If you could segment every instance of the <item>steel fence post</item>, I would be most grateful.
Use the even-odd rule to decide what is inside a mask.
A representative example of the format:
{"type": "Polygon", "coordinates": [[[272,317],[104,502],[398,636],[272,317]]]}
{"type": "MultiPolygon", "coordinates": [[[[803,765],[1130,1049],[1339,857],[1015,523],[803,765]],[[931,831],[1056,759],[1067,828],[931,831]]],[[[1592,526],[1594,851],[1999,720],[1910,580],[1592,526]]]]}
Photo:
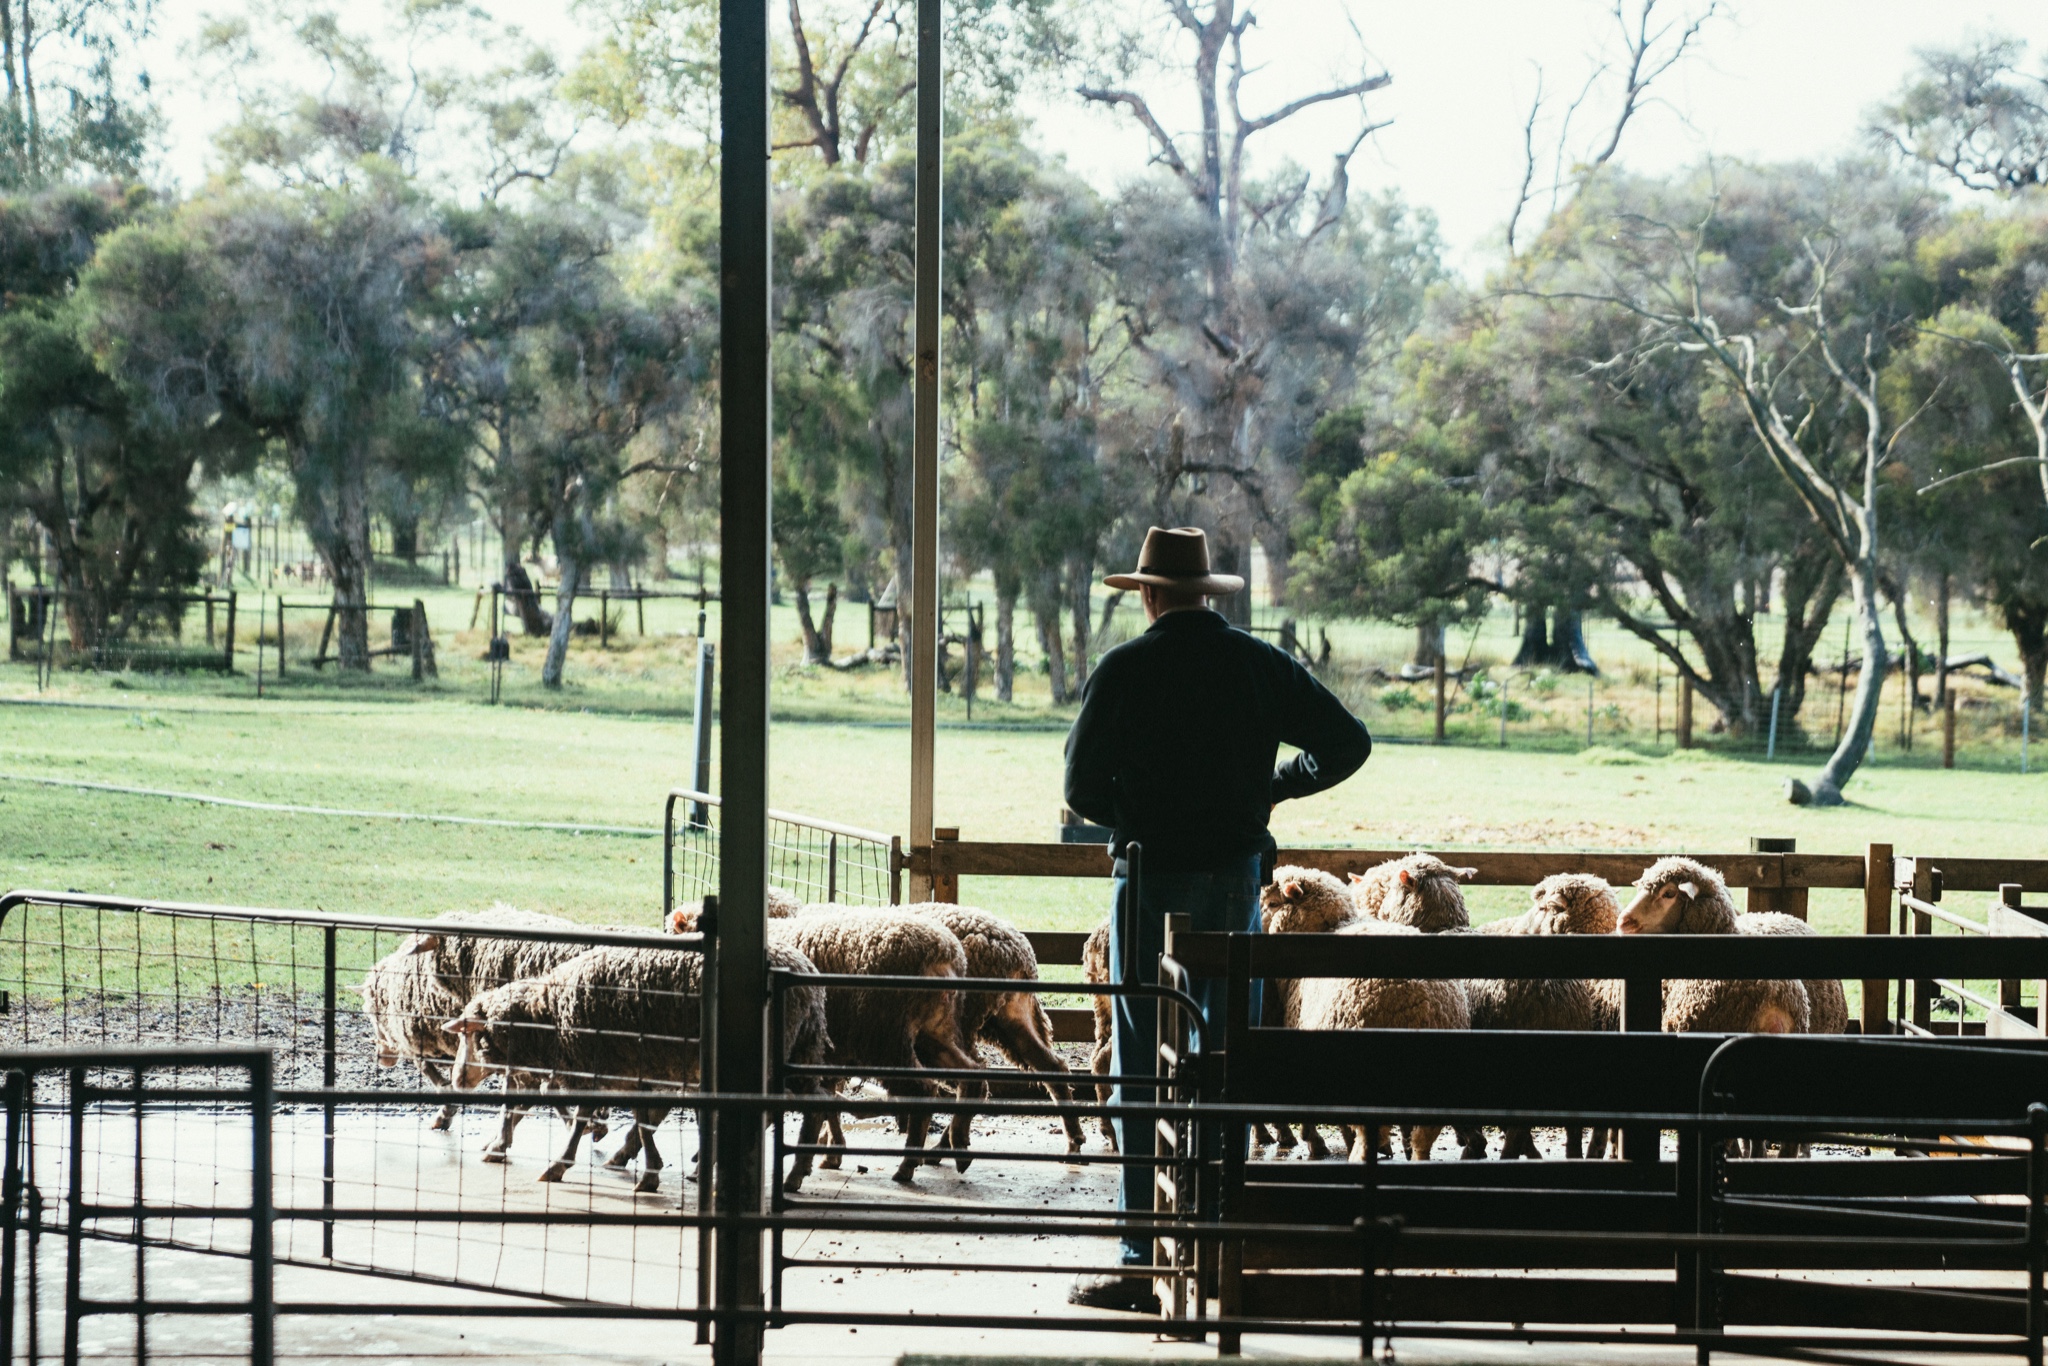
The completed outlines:
{"type": "Polygon", "coordinates": [[[66,1194],[66,1269],[64,1293],[64,1335],[62,1352],[65,1366],[78,1366],[80,1354],[80,1328],[82,1304],[83,1164],[86,1070],[83,1066],[73,1066],[68,1073],[69,1115],[66,1194]]]}
{"type": "Polygon", "coordinates": [[[251,1103],[250,1272],[251,1366],[271,1366],[274,1360],[274,1325],[273,1193],[272,1178],[273,1058],[266,1053],[249,1062],[251,1103]]]}
{"type": "MultiPolygon", "coordinates": [[[[331,1091],[337,1083],[337,929],[330,924],[323,930],[323,1050],[322,1067],[323,1087],[331,1091]]],[[[331,1260],[334,1254],[334,1225],[331,1215],[335,1202],[336,1106],[330,1101],[323,1105],[323,1161],[322,1206],[329,1216],[323,1220],[322,1256],[331,1260]]]]}
{"type": "Polygon", "coordinates": [[[4,1166],[0,1170],[0,1239],[0,1307],[0,1362],[12,1363],[15,1327],[18,1239],[22,1190],[22,1148],[27,1108],[26,1075],[19,1070],[7,1072],[1,1085],[6,1109],[4,1166]]]}

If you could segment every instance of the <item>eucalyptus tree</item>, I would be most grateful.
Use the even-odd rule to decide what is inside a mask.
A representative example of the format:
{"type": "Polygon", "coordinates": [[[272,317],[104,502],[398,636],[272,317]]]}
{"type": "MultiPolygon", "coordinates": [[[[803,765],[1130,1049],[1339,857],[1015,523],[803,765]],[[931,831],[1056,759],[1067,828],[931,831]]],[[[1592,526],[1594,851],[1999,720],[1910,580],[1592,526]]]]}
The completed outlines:
{"type": "Polygon", "coordinates": [[[1880,490],[1912,411],[1898,411],[1882,376],[1927,312],[1931,291],[1913,267],[1917,245],[1941,223],[1940,201],[1927,188],[1872,163],[1848,161],[1831,168],[1799,166],[1711,171],[1667,185],[1610,179],[1607,193],[1588,190],[1572,208],[1599,218],[1600,230],[1585,233],[1582,280],[1544,293],[1604,301],[1634,319],[1632,333],[1608,363],[1670,350],[1708,359],[1774,469],[1789,485],[1841,565],[1856,610],[1863,665],[1854,704],[1840,740],[1811,787],[1812,801],[1832,806],[1869,750],[1888,658],[1882,619],[1886,567],[1880,524],[1880,490]]]}
{"type": "Polygon", "coordinates": [[[1894,96],[1871,112],[1869,128],[1874,140],[1905,158],[1935,170],[1967,189],[2005,194],[2048,187],[2048,55],[2029,66],[2025,39],[1988,34],[1956,47],[1921,49],[1917,68],[1894,96]]]}
{"type": "Polygon", "coordinates": [[[0,72],[4,72],[5,97],[0,106],[0,190],[31,190],[66,181],[103,177],[123,181],[138,179],[158,131],[159,120],[141,50],[154,33],[155,4],[145,0],[0,0],[0,72]]]}

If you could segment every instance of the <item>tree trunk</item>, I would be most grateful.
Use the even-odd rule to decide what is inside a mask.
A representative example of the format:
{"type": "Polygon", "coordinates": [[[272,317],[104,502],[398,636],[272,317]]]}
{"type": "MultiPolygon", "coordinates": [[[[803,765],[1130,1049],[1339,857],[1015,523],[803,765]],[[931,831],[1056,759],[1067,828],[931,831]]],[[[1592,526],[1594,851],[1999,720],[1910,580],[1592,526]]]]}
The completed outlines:
{"type": "Polygon", "coordinates": [[[1843,804],[1842,791],[1868,754],[1882,700],[1882,687],[1887,669],[1888,655],[1882,632],[1879,578],[1872,557],[1866,554],[1857,561],[1849,580],[1863,647],[1863,663],[1854,700],[1840,740],[1814,784],[1811,800],[1819,807],[1843,804]]]}
{"type": "Polygon", "coordinates": [[[1105,597],[1094,638],[1098,641],[1108,638],[1111,624],[1120,605],[1126,594],[1124,590],[1114,590],[1105,597]]]}
{"type": "Polygon", "coordinates": [[[821,622],[816,632],[820,648],[819,662],[829,662],[832,654],[834,626],[839,598],[836,582],[828,582],[824,611],[821,622]]]}
{"type": "Polygon", "coordinates": [[[1057,581],[1048,575],[1043,577],[1037,590],[1031,596],[1031,608],[1037,629],[1040,646],[1046,663],[1052,703],[1063,706],[1068,700],[1064,654],[1060,626],[1060,608],[1057,581]]]}
{"type": "Polygon", "coordinates": [[[1940,576],[1936,601],[1937,652],[1934,709],[1937,715],[1946,715],[1948,687],[1948,661],[1950,650],[1950,613],[1951,577],[1945,570],[1940,576]]]}
{"type": "Polygon", "coordinates": [[[1842,593],[1843,577],[1838,559],[1822,546],[1808,544],[1786,561],[1782,589],[1785,626],[1778,663],[1776,685],[1780,691],[1780,741],[1792,734],[1804,734],[1798,723],[1812,666],[1813,653],[1842,593]]]}
{"type": "Polygon", "coordinates": [[[1234,575],[1247,580],[1247,586],[1235,593],[1221,596],[1213,600],[1211,605],[1233,625],[1248,629],[1252,620],[1251,588],[1249,582],[1249,555],[1244,544],[1235,539],[1223,540],[1220,535],[1214,543],[1216,554],[1214,565],[1216,572],[1234,575]]]}
{"type": "Polygon", "coordinates": [[[1092,557],[1077,556],[1069,559],[1068,568],[1073,624],[1073,692],[1076,697],[1081,695],[1087,684],[1089,672],[1091,610],[1092,606],[1092,557]]]}
{"type": "MultiPolygon", "coordinates": [[[[1521,643],[1512,662],[1514,667],[1535,667],[1553,662],[1547,627],[1548,611],[1546,607],[1531,604],[1525,607],[1521,643]]],[[[1420,658],[1421,651],[1419,646],[1417,664],[1433,665],[1433,661],[1420,658]]]]}
{"type": "Polygon", "coordinates": [[[569,638],[573,628],[573,607],[584,568],[558,542],[557,549],[560,570],[554,616],[541,677],[543,687],[556,690],[561,686],[569,638]]]}
{"type": "Polygon", "coordinates": [[[810,579],[806,577],[796,581],[793,586],[793,595],[800,626],[804,648],[804,664],[809,665],[827,664],[830,659],[829,637],[821,633],[814,622],[810,602],[810,579]]]}
{"type": "Polygon", "coordinates": [[[2021,603],[2002,603],[1999,608],[2021,656],[2026,689],[2024,703],[2037,715],[2043,712],[2043,696],[2044,676],[2048,676],[2048,602],[2034,600],[2021,603]]]}
{"type": "Polygon", "coordinates": [[[1581,611],[1559,609],[1558,618],[1553,647],[1559,658],[1559,664],[1566,672],[1578,672],[1598,676],[1599,670],[1586,644],[1583,631],[1583,615],[1581,611]]]}
{"type": "Polygon", "coordinates": [[[391,525],[392,554],[407,561],[408,565],[416,563],[418,556],[420,519],[417,514],[411,514],[401,517],[393,517],[391,525]]]}
{"type": "Polygon", "coordinates": [[[1006,703],[1013,701],[1015,666],[1014,622],[1019,588],[1015,582],[998,574],[996,582],[997,596],[996,635],[997,640],[995,685],[997,700],[1006,703]]]}
{"type": "Polygon", "coordinates": [[[1427,669],[1433,669],[1439,661],[1444,660],[1444,627],[1439,623],[1426,622],[1416,625],[1416,642],[1413,662],[1416,666],[1427,669]]]}
{"type": "Polygon", "coordinates": [[[1901,637],[1910,708],[1917,709],[1919,704],[1920,656],[1916,641],[1911,632],[1907,616],[1906,590],[1896,584],[1891,595],[1895,622],[1901,637]]]}

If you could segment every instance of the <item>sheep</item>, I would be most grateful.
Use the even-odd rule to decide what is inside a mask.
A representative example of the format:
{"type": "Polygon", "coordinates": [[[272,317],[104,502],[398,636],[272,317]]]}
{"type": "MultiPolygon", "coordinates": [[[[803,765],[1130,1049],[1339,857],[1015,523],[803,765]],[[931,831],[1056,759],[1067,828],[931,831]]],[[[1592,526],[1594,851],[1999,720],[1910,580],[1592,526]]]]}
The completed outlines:
{"type": "MultiPolygon", "coordinates": [[[[1616,1028],[1615,1013],[1598,982],[1575,979],[1512,979],[1466,981],[1474,1029],[1553,1030],[1585,1031],[1616,1028]]],[[[1587,874],[1557,874],[1544,879],[1532,889],[1532,905],[1526,912],[1479,927],[1483,935],[1613,934],[1620,904],[1604,879],[1587,874]]],[[[1502,1158],[1540,1157],[1529,1128],[1517,1126],[1503,1129],[1502,1158]]],[[[1581,1133],[1576,1125],[1566,1129],[1567,1157],[1581,1157],[1581,1133]]],[[[1595,1145],[1605,1148],[1596,1135],[1595,1145]]]]}
{"type": "MultiPolygon", "coordinates": [[[[1848,1015],[1845,992],[1839,979],[1804,979],[1811,1016],[1809,1032],[1816,1034],[1841,1034],[1847,1031],[1848,1015]]],[[[1782,912],[1747,912],[1736,915],[1737,932],[1748,935],[1783,936],[1810,936],[1818,933],[1807,922],[1782,912]]]]}
{"type": "MultiPolygon", "coordinates": [[[[958,991],[877,990],[835,986],[826,991],[827,1031],[831,1040],[828,1063],[855,1073],[863,1068],[906,1070],[933,1066],[974,1071],[981,1063],[962,1048],[958,991]]],[[[912,976],[953,979],[968,975],[965,950],[959,939],[943,926],[898,908],[858,910],[821,906],[773,923],[770,940],[795,946],[825,974],[912,976]]],[[[929,1111],[912,1110],[907,1117],[905,1155],[893,1179],[911,1184],[929,1128],[929,1111]]],[[[890,1095],[932,1096],[935,1084],[915,1078],[891,1078],[882,1083],[890,1095]]]]}
{"type": "MultiPolygon", "coordinates": [[[[1099,994],[1091,997],[1094,1017],[1094,1038],[1090,1070],[1099,1077],[1112,1071],[1114,1030],[1113,1000],[1110,996],[1099,994]]],[[[1110,980],[1110,921],[1106,917],[1089,935],[1083,946],[1083,979],[1090,984],[1107,984],[1110,980]]],[[[1109,1116],[1105,1114],[1100,1117],[1100,1123],[1109,1151],[1118,1151],[1114,1128],[1109,1116]]],[[[1104,1104],[1110,1102],[1113,1086],[1097,1082],[1097,1099],[1104,1104]]],[[[1260,1142],[1264,1142],[1263,1126],[1255,1126],[1261,1130],[1260,1142]]]]}
{"type": "MultiPolygon", "coordinates": [[[[1460,982],[1428,979],[1276,979],[1270,986],[1279,994],[1283,1026],[1307,1029],[1418,1028],[1459,1029],[1470,1028],[1470,1008],[1460,982]]],[[[1262,927],[1266,933],[1325,933],[1390,935],[1418,933],[1413,927],[1361,915],[1343,883],[1327,872],[1286,865],[1274,871],[1272,883],[1261,892],[1262,927]]],[[[1411,1159],[1426,1159],[1441,1127],[1418,1127],[1408,1135],[1411,1159]]],[[[1377,1140],[1360,1131],[1353,1149],[1354,1158],[1363,1157],[1363,1143],[1377,1140]]],[[[1309,1125],[1311,1155],[1321,1156],[1320,1136],[1309,1125]]]]}
{"type": "MultiPolygon", "coordinates": [[[[571,1080],[593,1088],[656,1091],[696,1084],[701,1076],[702,955],[696,951],[598,946],[535,976],[490,989],[475,996],[443,1029],[458,1040],[453,1069],[455,1086],[471,1090],[492,1072],[502,1075],[508,1089],[529,1089],[571,1080]]],[[[822,988],[802,986],[787,993],[783,1046],[792,1061],[822,1064],[830,1049],[822,988]]],[[[606,1165],[621,1168],[639,1151],[646,1156],[635,1191],[657,1190],[663,1161],[653,1139],[671,1104],[634,1107],[635,1128],[606,1165]]],[[[563,1152],[537,1178],[557,1183],[573,1164],[583,1135],[593,1129],[589,1112],[579,1110],[563,1152]]],[[[769,964],[795,972],[816,972],[804,955],[782,945],[769,946],[769,964]]],[[[516,1117],[509,1109],[504,1132],[484,1158],[501,1162],[516,1117]]],[[[797,1189],[809,1169],[809,1153],[800,1151],[787,1185],[797,1189]]],[[[804,1143],[813,1142],[821,1116],[806,1116],[804,1143]]],[[[810,1094],[820,1088],[813,1079],[803,1079],[797,1089],[810,1094]]]]}
{"type": "MultiPolygon", "coordinates": [[[[767,885],[764,890],[766,916],[770,919],[784,919],[796,915],[802,903],[798,897],[778,887],[767,885]]],[[[665,928],[672,933],[694,933],[697,929],[702,907],[702,899],[681,904],[671,909],[665,923],[665,928]]]]}
{"type": "MultiPolygon", "coordinates": [[[[1794,979],[1728,980],[1696,979],[1666,981],[1663,986],[1662,1028],[1672,1032],[1809,1033],[1812,1014],[1805,986],[1794,979]]],[[[1690,858],[1666,857],[1652,864],[1636,881],[1637,894],[1617,919],[1617,929],[1624,934],[1738,934],[1737,914],[1720,873],[1690,858]]]]}
{"type": "MultiPolygon", "coordinates": [[[[541,973],[592,948],[588,943],[431,933],[415,933],[365,971],[360,990],[376,1044],[378,1067],[390,1067],[409,1056],[430,1084],[447,1087],[456,1046],[442,1026],[482,990],[541,973]]],[[[439,918],[445,922],[573,930],[585,928],[560,917],[521,910],[500,901],[484,911],[452,911],[439,918]]],[[[445,1106],[429,1127],[437,1131],[449,1129],[456,1107],[445,1106]]]]}
{"type": "MultiPolygon", "coordinates": [[[[977,1040],[987,1041],[1020,1070],[1063,1073],[1069,1070],[1054,1048],[1052,1024],[1038,994],[1026,992],[965,992],[959,1000],[959,1026],[963,1050],[971,1054],[977,1040]]],[[[890,910],[916,915],[944,927],[963,944],[968,977],[1039,981],[1037,957],[1029,939],[1008,923],[985,911],[941,901],[897,905],[890,910]]],[[[945,1140],[956,1151],[956,1167],[964,1173],[972,1160],[965,1155],[970,1140],[971,1116],[963,1110],[953,1115],[945,1140]]],[[[1079,1152],[1085,1142],[1077,1116],[1061,1115],[1070,1153],[1079,1152]]],[[[1044,1086],[1054,1101],[1072,1100],[1072,1088],[1048,1081],[1044,1086]]],[[[838,908],[804,907],[805,915],[838,908]]]]}
{"type": "Polygon", "coordinates": [[[1373,918],[1409,926],[1423,933],[1438,933],[1469,928],[1469,919],[1459,884],[1476,876],[1477,868],[1453,866],[1430,854],[1419,851],[1400,859],[1387,862],[1351,877],[1351,894],[1359,911],[1373,918]]]}
{"type": "MultiPolygon", "coordinates": [[[[1431,854],[1419,851],[1400,859],[1388,861],[1351,878],[1351,893],[1359,910],[1371,918],[1408,927],[1429,934],[1469,932],[1470,919],[1460,884],[1476,876],[1477,868],[1454,866],[1431,854]]],[[[1463,1158],[1473,1159],[1486,1157],[1485,1134],[1480,1128],[1457,1128],[1463,1158]]]]}

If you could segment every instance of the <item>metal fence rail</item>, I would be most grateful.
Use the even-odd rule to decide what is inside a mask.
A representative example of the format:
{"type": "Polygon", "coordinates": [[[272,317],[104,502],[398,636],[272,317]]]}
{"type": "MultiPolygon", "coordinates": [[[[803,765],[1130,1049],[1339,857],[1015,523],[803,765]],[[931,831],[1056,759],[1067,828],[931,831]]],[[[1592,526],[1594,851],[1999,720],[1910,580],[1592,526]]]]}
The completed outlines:
{"type": "MultiPolygon", "coordinates": [[[[806,902],[829,902],[860,907],[901,903],[902,837],[772,809],[768,813],[770,883],[806,902]]],[[[711,793],[679,787],[667,795],[664,810],[663,920],[680,903],[718,894],[721,798],[711,793]]]]}

